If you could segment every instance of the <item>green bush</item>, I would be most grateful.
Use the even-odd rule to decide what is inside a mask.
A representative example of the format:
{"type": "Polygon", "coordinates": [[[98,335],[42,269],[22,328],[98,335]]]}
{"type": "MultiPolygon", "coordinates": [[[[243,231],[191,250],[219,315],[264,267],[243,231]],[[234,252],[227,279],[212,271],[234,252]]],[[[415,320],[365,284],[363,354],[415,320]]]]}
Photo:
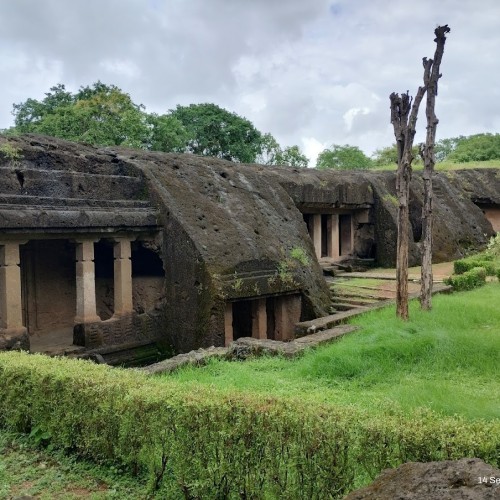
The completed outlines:
{"type": "Polygon", "coordinates": [[[360,409],[253,395],[229,394],[203,387],[187,390],[180,385],[150,378],[136,370],[123,370],[81,361],[10,352],[0,354],[0,427],[41,436],[39,444],[67,450],[97,461],[116,461],[148,475],[152,490],[159,490],[162,498],[340,498],[356,486],[366,482],[384,468],[408,461],[442,460],[463,457],[479,457],[495,466],[499,465],[500,425],[498,421],[467,421],[461,418],[442,418],[431,412],[422,412],[409,417],[395,412],[384,417],[374,417],[360,409]]]}
{"type": "Polygon", "coordinates": [[[480,258],[469,258],[458,260],[454,262],[454,274],[462,274],[472,269],[477,267],[481,267],[485,269],[487,275],[492,276],[496,275],[497,268],[495,264],[491,255],[481,255],[480,258]]]}
{"type": "Polygon", "coordinates": [[[481,286],[485,284],[487,275],[486,271],[484,267],[475,267],[467,271],[462,274],[454,275],[446,279],[445,283],[453,286],[454,289],[459,290],[470,290],[481,286]]]}

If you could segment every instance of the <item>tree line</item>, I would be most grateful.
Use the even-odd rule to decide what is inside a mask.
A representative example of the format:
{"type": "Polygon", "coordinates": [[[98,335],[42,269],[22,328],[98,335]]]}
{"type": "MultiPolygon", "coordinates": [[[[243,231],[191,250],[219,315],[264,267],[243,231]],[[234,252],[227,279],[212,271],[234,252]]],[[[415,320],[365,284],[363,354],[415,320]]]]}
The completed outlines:
{"type": "Polygon", "coordinates": [[[262,133],[247,119],[211,103],[180,105],[164,114],[148,113],[143,105],[134,103],[129,95],[114,85],[108,85],[99,81],[90,86],[81,87],[76,93],[70,93],[62,83],[52,87],[42,100],[29,98],[24,102],[13,105],[14,125],[4,133],[38,133],[78,142],[82,142],[97,146],[124,146],[153,151],[193,153],[199,155],[212,156],[236,162],[257,162],[269,165],[283,164],[295,167],[308,167],[308,160],[298,146],[281,147],[276,139],[269,133],[262,133]]]}
{"type": "MultiPolygon", "coordinates": [[[[216,157],[236,162],[282,165],[303,168],[308,166],[308,159],[297,145],[282,147],[271,133],[262,133],[247,119],[211,103],[180,105],[164,114],[148,113],[143,105],[134,103],[129,95],[114,85],[108,85],[99,81],[89,86],[81,87],[76,93],[68,92],[62,83],[52,87],[42,100],[29,98],[24,102],[13,105],[14,126],[2,132],[7,133],[37,133],[98,146],[124,146],[152,151],[183,152],[216,157]]],[[[436,142],[435,149],[436,161],[467,162],[500,159],[500,134],[485,133],[445,139],[436,142]]],[[[397,144],[377,150],[370,158],[357,146],[334,144],[319,154],[316,164],[317,169],[367,169],[383,165],[398,164],[397,144]]],[[[415,163],[421,162],[416,145],[413,154],[415,163]]]]}

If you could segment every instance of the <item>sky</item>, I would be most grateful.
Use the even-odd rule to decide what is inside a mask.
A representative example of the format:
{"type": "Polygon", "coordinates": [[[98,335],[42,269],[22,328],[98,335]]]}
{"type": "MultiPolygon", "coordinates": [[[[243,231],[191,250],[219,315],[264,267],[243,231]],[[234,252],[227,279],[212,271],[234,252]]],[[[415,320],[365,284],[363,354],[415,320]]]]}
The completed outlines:
{"type": "MultiPolygon", "coordinates": [[[[0,129],[13,125],[12,106],[29,98],[42,99],[52,86],[62,82],[71,92],[97,81],[116,85],[129,94],[135,103],[145,105],[147,111],[162,114],[178,105],[211,102],[247,118],[263,133],[270,132],[282,146],[298,145],[314,165],[318,153],[334,144],[358,146],[368,155],[395,142],[390,121],[389,96],[392,91],[415,94],[423,76],[422,58],[434,56],[434,28],[447,23],[451,29],[446,42],[436,107],[439,120],[437,139],[487,132],[500,133],[500,0],[0,0],[0,129]]],[[[416,142],[422,141],[425,133],[425,116],[422,108],[417,125],[416,142]]]]}

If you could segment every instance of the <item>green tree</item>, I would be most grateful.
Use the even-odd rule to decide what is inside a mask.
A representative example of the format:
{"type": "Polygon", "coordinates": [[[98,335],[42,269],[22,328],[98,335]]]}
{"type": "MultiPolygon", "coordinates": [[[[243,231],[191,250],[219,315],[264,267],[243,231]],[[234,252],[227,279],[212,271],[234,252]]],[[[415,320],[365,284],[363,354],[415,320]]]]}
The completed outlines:
{"type": "Polygon", "coordinates": [[[434,150],[436,162],[441,162],[447,160],[450,155],[455,149],[458,143],[466,138],[463,136],[452,138],[446,138],[436,142],[434,150]]]}
{"type": "Polygon", "coordinates": [[[250,121],[211,103],[193,104],[187,106],[177,106],[175,110],[171,110],[170,115],[180,121],[187,131],[189,139],[186,145],[185,151],[200,155],[217,157],[232,161],[250,163],[255,161],[262,148],[262,135],[250,121]]]}
{"type": "Polygon", "coordinates": [[[261,152],[257,158],[257,162],[266,165],[276,165],[289,166],[299,168],[307,168],[308,164],[308,159],[301,151],[297,145],[289,146],[282,149],[278,142],[270,133],[267,133],[262,136],[261,145],[261,152]]]}
{"type": "Polygon", "coordinates": [[[447,159],[451,161],[459,163],[477,161],[484,161],[496,159],[500,159],[500,134],[483,133],[485,134],[477,134],[466,137],[458,138],[454,150],[448,155],[447,159]]]}
{"type": "Polygon", "coordinates": [[[143,106],[134,104],[129,96],[114,85],[106,85],[99,81],[90,86],[83,87],[74,95],[66,91],[64,85],[60,84],[51,88],[51,92],[45,94],[45,98],[41,101],[30,99],[23,103],[14,105],[15,127],[18,132],[40,133],[74,141],[84,142],[95,145],[124,145],[134,147],[141,147],[147,142],[149,131],[143,106]]]}
{"type": "MultiPolygon", "coordinates": [[[[397,166],[398,162],[398,155],[397,146],[395,143],[391,146],[376,150],[372,155],[373,165],[378,166],[392,165],[397,166]]],[[[412,147],[413,164],[418,164],[422,162],[419,151],[419,147],[416,145],[412,147]]]]}
{"type": "Polygon", "coordinates": [[[372,160],[363,153],[358,147],[349,145],[343,145],[343,146],[334,144],[331,148],[326,149],[319,154],[316,165],[316,168],[321,169],[336,169],[340,170],[363,169],[368,169],[373,165],[372,160]]]}
{"type": "Polygon", "coordinates": [[[146,148],[153,151],[176,152],[183,152],[189,139],[187,131],[180,121],[173,116],[169,115],[158,115],[153,113],[146,116],[146,122],[149,127],[149,138],[146,148]]]}

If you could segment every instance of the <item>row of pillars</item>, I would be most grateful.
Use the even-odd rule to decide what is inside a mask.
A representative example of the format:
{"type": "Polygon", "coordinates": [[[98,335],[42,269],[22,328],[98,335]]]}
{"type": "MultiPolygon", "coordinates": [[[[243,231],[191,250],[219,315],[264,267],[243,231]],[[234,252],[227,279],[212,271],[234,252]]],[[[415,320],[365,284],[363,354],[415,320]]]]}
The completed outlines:
{"type": "MultiPolygon", "coordinates": [[[[327,216],[327,256],[335,259],[339,259],[340,255],[339,251],[340,247],[339,218],[339,214],[328,214],[327,216]]],[[[311,214],[312,222],[310,227],[311,231],[311,237],[313,241],[315,251],[317,259],[321,259],[322,255],[322,214],[311,214]]]]}
{"type": "MultiPolygon", "coordinates": [[[[273,303],[274,325],[274,332],[272,332],[274,340],[285,341],[293,338],[293,331],[295,323],[300,317],[300,296],[282,296],[274,299],[273,303]],[[297,315],[295,319],[291,313],[290,308],[295,308],[297,315]]],[[[267,302],[267,298],[263,297],[249,300],[251,304],[251,327],[252,337],[258,339],[268,339],[267,302]]],[[[225,345],[227,346],[234,340],[233,317],[233,302],[227,302],[225,309],[225,345]]]]}
{"type": "MultiPolygon", "coordinates": [[[[9,330],[23,329],[22,316],[21,275],[19,246],[25,242],[6,242],[0,244],[0,329],[9,330]]],[[[92,239],[76,240],[76,310],[75,323],[90,323],[100,321],[96,308],[94,253],[94,243],[99,240],[92,239]]],[[[132,291],[131,240],[124,238],[114,238],[114,316],[119,317],[133,312],[132,291]]]]}

